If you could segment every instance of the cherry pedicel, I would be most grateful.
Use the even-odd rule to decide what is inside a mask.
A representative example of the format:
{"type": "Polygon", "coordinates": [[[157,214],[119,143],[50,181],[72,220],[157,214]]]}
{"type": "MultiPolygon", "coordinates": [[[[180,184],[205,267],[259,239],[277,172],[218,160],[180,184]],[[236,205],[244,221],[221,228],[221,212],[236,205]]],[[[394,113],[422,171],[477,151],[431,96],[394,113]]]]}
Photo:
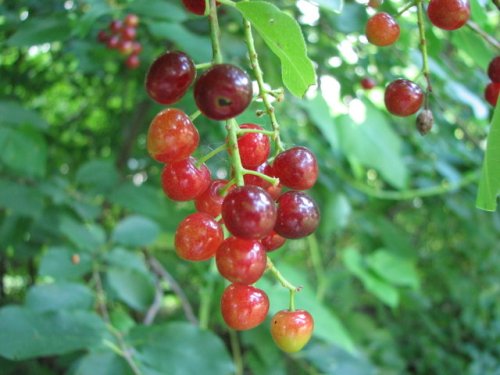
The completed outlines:
{"type": "Polygon", "coordinates": [[[318,177],[318,166],[316,158],[311,151],[304,147],[294,147],[279,154],[275,159],[273,165],[274,172],[282,184],[292,189],[301,190],[306,190],[312,187],[315,183],[318,177]]]}
{"type": "Polygon", "coordinates": [[[442,29],[449,30],[455,30],[461,28],[468,20],[470,16],[470,6],[467,0],[431,0],[428,7],[427,12],[429,18],[432,24],[442,29]]]}
{"type": "MultiPolygon", "coordinates": [[[[270,144],[269,137],[261,133],[247,133],[238,137],[238,147],[242,164],[244,168],[255,168],[265,162],[269,156],[270,150],[270,144]]],[[[254,124],[242,124],[239,129],[249,129],[264,130],[261,126],[254,124]]]]}
{"type": "Polygon", "coordinates": [[[167,52],[156,59],[152,64],[147,74],[145,84],[147,92],[151,98],[161,104],[173,104],[182,98],[195,78],[196,74],[196,70],[193,62],[185,53],[176,51],[167,52]]]}
{"type": "Polygon", "coordinates": [[[314,232],[319,224],[320,216],[319,209],[314,200],[308,195],[302,192],[296,191],[288,191],[281,195],[277,202],[278,206],[276,224],[274,228],[275,232],[284,237],[292,239],[305,237],[314,232]]]}
{"type": "Polygon", "coordinates": [[[393,17],[387,13],[383,12],[374,15],[367,21],[365,33],[368,40],[371,43],[378,46],[388,46],[394,43],[398,40],[400,33],[400,29],[399,25],[393,17]]]}
{"type": "Polygon", "coordinates": [[[411,115],[417,112],[422,105],[424,97],[423,91],[418,85],[411,81],[404,79],[397,79],[389,84],[386,88],[384,99],[387,110],[394,115],[403,117],[411,115]]]}
{"type": "MultiPolygon", "coordinates": [[[[253,185],[258,186],[262,188],[275,200],[280,196],[282,189],[282,184],[274,185],[260,177],[252,174],[245,174],[244,179],[245,185],[253,185]]],[[[276,177],[272,165],[265,162],[256,168],[247,168],[264,174],[270,177],[276,177]]]]}
{"type": "Polygon", "coordinates": [[[223,241],[217,250],[216,255],[216,263],[220,274],[228,280],[234,283],[248,284],[252,284],[259,280],[266,268],[267,258],[266,252],[262,244],[256,240],[248,240],[235,237],[229,237],[223,241]]]}
{"type": "Polygon", "coordinates": [[[271,323],[271,334],[274,341],[279,348],[284,351],[289,353],[298,352],[307,344],[311,337],[314,329],[314,322],[312,317],[306,310],[297,310],[293,311],[285,310],[281,310],[273,316],[271,323]]]}
{"type": "Polygon", "coordinates": [[[487,85],[484,94],[486,100],[494,107],[495,107],[498,100],[499,95],[500,91],[500,83],[491,82],[491,83],[487,85]]]}
{"type": "Polygon", "coordinates": [[[264,291],[249,285],[237,284],[230,284],[224,291],[221,298],[221,312],[224,320],[229,327],[236,330],[246,330],[251,329],[261,324],[265,319],[269,310],[269,301],[268,297],[264,291]]]}
{"type": "Polygon", "coordinates": [[[198,169],[195,164],[197,160],[192,157],[172,163],[166,165],[163,170],[161,175],[162,181],[162,187],[166,195],[171,199],[177,201],[186,201],[194,199],[202,193],[210,185],[210,172],[207,166],[203,163],[198,169]]]}
{"type": "Polygon", "coordinates": [[[225,198],[222,205],[222,217],[228,231],[235,236],[247,239],[261,239],[268,235],[272,230],[276,221],[276,207],[274,201],[266,191],[256,186],[249,185],[245,186],[240,186],[236,187],[229,192],[225,198]]]}
{"type": "Polygon", "coordinates": [[[177,109],[169,108],[157,114],[150,125],[147,136],[147,149],[151,157],[160,162],[169,163],[185,159],[193,153],[199,144],[199,133],[188,116],[182,111],[177,109]]]}
{"type": "Polygon", "coordinates": [[[218,217],[221,213],[224,197],[221,193],[222,189],[227,185],[228,181],[226,180],[217,179],[212,181],[207,189],[200,195],[196,198],[195,202],[195,206],[197,211],[206,213],[214,217],[218,217]]]}
{"type": "Polygon", "coordinates": [[[252,98],[252,85],[248,74],[234,65],[226,64],[219,64],[213,66],[203,73],[195,84],[194,91],[194,96],[197,106],[202,113],[209,118],[216,120],[226,120],[235,117],[244,111],[248,106],[252,98]]]}
{"type": "Polygon", "coordinates": [[[223,239],[223,232],[220,224],[216,222],[214,218],[207,214],[203,213],[195,213],[186,217],[180,224],[177,229],[175,236],[175,248],[179,257],[186,260],[195,261],[204,261],[214,256],[223,239]]]}

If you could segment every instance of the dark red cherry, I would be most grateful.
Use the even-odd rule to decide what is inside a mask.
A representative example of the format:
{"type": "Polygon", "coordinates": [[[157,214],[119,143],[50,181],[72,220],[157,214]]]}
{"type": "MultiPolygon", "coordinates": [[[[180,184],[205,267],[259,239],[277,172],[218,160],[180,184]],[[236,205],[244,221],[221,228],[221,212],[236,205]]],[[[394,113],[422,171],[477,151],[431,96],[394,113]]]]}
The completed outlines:
{"type": "Polygon", "coordinates": [[[107,47],[111,49],[116,49],[119,47],[120,43],[121,40],[119,36],[115,35],[111,35],[107,41],[107,47]]]}
{"type": "Polygon", "coordinates": [[[489,84],[486,87],[484,94],[485,98],[488,102],[490,104],[494,107],[495,107],[498,100],[500,89],[500,83],[497,83],[493,82],[489,84]]]}
{"type": "Polygon", "coordinates": [[[261,242],[264,248],[267,252],[270,252],[275,250],[283,246],[286,241],[286,239],[277,233],[273,230],[272,232],[261,240],[261,242]]]}
{"type": "MultiPolygon", "coordinates": [[[[205,11],[205,0],[182,0],[183,3],[186,9],[192,13],[193,13],[197,15],[204,15],[205,11]]],[[[219,4],[217,3],[217,5],[221,5],[219,4]]]]}
{"type": "MultiPolygon", "coordinates": [[[[267,191],[274,201],[280,196],[282,189],[282,184],[274,185],[258,176],[250,174],[245,174],[244,179],[245,185],[253,185],[258,186],[262,188],[267,191]]],[[[266,162],[255,168],[247,168],[264,174],[270,177],[276,177],[272,166],[266,162]]]]}
{"type": "MultiPolygon", "coordinates": [[[[238,137],[238,147],[242,164],[244,168],[255,168],[264,163],[269,156],[270,150],[270,141],[268,136],[261,133],[247,133],[238,137]]],[[[264,130],[261,126],[249,123],[240,125],[240,129],[253,129],[264,130]]]]}
{"type": "Polygon", "coordinates": [[[266,251],[260,242],[255,240],[248,240],[235,237],[229,237],[223,241],[217,250],[216,255],[216,263],[220,274],[225,278],[233,283],[252,284],[259,280],[266,268],[267,260],[266,251]]]}
{"type": "Polygon", "coordinates": [[[171,199],[177,201],[186,201],[194,199],[202,193],[210,184],[210,172],[206,165],[202,164],[199,169],[195,166],[196,159],[190,156],[189,158],[168,164],[164,168],[161,175],[162,181],[162,187],[166,195],[171,199]]]}
{"type": "Polygon", "coordinates": [[[390,45],[394,43],[398,40],[400,33],[400,28],[398,23],[392,16],[385,12],[381,12],[374,15],[367,21],[365,33],[367,38],[369,42],[377,46],[386,46],[390,45]]]}
{"type": "Polygon", "coordinates": [[[280,183],[292,189],[299,190],[306,190],[313,187],[318,177],[318,165],[315,155],[308,149],[304,147],[294,147],[278,154],[273,163],[273,170],[276,176],[280,179],[280,183]]]}
{"type": "Polygon", "coordinates": [[[431,0],[428,5],[427,12],[429,18],[432,24],[444,30],[455,30],[461,28],[468,20],[470,16],[470,7],[468,1],[464,0],[431,0]]]}
{"type": "Polygon", "coordinates": [[[247,73],[235,66],[228,64],[219,64],[210,68],[203,73],[195,84],[194,91],[195,102],[202,113],[209,118],[216,120],[225,120],[236,116],[243,112],[248,106],[252,98],[252,83],[247,73]]]}
{"type": "Polygon", "coordinates": [[[204,212],[214,217],[221,215],[222,204],[225,197],[220,194],[222,189],[226,186],[228,182],[227,180],[218,179],[211,181],[209,186],[201,195],[196,198],[195,205],[196,209],[200,212],[204,212]]]}
{"type": "Polygon", "coordinates": [[[374,79],[370,78],[363,78],[361,81],[361,86],[366,90],[370,90],[375,87],[376,83],[374,79]]]}
{"type": "Polygon", "coordinates": [[[422,105],[424,97],[423,91],[418,85],[411,81],[404,79],[397,79],[389,84],[386,88],[384,100],[387,110],[394,115],[403,117],[411,115],[417,112],[422,105]]]}
{"type": "Polygon", "coordinates": [[[121,31],[122,38],[125,40],[134,40],[136,36],[136,28],[134,27],[123,27],[121,31]]]}
{"type": "Polygon", "coordinates": [[[147,149],[151,157],[160,162],[169,163],[185,159],[193,153],[197,147],[199,142],[199,133],[188,116],[182,111],[177,109],[169,108],[157,114],[153,120],[149,128],[147,138],[147,149]]]}
{"type": "Polygon", "coordinates": [[[179,225],[175,234],[175,248],[178,256],[185,260],[196,261],[201,261],[206,260],[214,256],[216,252],[223,240],[223,231],[221,225],[215,221],[212,217],[204,213],[195,213],[186,217],[179,225]]]}
{"type": "Polygon", "coordinates": [[[196,70],[193,61],[183,52],[174,51],[172,52],[167,52],[156,59],[152,64],[147,74],[145,83],[147,92],[151,98],[161,104],[171,104],[176,102],[182,98],[195,78],[196,70]]]}
{"type": "Polygon", "coordinates": [[[222,217],[229,232],[235,236],[247,239],[261,239],[268,235],[273,229],[276,219],[276,207],[274,201],[266,191],[259,187],[250,185],[234,187],[227,195],[224,200],[222,206],[222,217]]]}
{"type": "Polygon", "coordinates": [[[113,20],[109,25],[109,27],[112,32],[112,33],[116,34],[120,32],[123,26],[123,25],[122,21],[118,20],[113,20]]]}
{"type": "Polygon", "coordinates": [[[488,75],[492,82],[499,83],[500,83],[500,56],[496,56],[490,63],[488,67],[488,75]]]}
{"type": "Polygon", "coordinates": [[[97,40],[102,43],[105,43],[109,40],[110,36],[104,30],[100,30],[97,36],[97,40]]]}
{"type": "Polygon", "coordinates": [[[137,55],[142,51],[142,47],[141,43],[137,41],[133,41],[132,48],[132,53],[137,55]]]}
{"type": "Polygon", "coordinates": [[[140,60],[137,54],[130,54],[132,55],[128,56],[125,62],[125,65],[130,69],[135,69],[139,67],[140,65],[140,60]]]}
{"type": "Polygon", "coordinates": [[[221,312],[224,320],[229,327],[236,330],[246,330],[251,329],[261,324],[265,319],[269,310],[269,301],[268,297],[264,291],[249,285],[237,284],[230,284],[224,291],[221,298],[221,312]]]}
{"type": "Polygon", "coordinates": [[[302,192],[296,191],[288,191],[281,195],[277,202],[278,207],[276,224],[274,229],[276,233],[286,238],[292,239],[305,237],[314,232],[319,224],[320,216],[319,209],[314,200],[308,195],[302,192]]]}
{"type": "Polygon", "coordinates": [[[133,42],[129,40],[122,40],[124,39],[120,40],[118,47],[119,52],[124,55],[128,55],[132,52],[133,48],[133,42]]]}
{"type": "Polygon", "coordinates": [[[139,17],[135,14],[129,14],[125,16],[124,22],[125,26],[134,28],[138,26],[139,22],[139,17]]]}

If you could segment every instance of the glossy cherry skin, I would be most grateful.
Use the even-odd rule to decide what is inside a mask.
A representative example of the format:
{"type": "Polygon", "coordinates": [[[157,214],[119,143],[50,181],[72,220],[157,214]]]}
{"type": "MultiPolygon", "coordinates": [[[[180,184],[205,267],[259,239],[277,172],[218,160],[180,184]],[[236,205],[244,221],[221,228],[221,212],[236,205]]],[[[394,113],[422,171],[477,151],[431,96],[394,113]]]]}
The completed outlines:
{"type": "Polygon", "coordinates": [[[124,22],[125,26],[132,27],[137,27],[139,23],[139,17],[135,14],[129,14],[124,18],[124,22]]]}
{"type": "Polygon", "coordinates": [[[222,205],[224,198],[220,193],[223,188],[227,185],[228,181],[220,179],[212,180],[209,186],[201,195],[196,198],[195,202],[195,206],[198,212],[203,212],[215,217],[221,215],[222,205]]]}
{"type": "Polygon", "coordinates": [[[319,224],[320,216],[319,208],[313,199],[308,195],[302,192],[296,191],[288,191],[281,195],[277,202],[278,207],[276,224],[274,229],[276,233],[286,238],[292,239],[305,237],[314,232],[319,224]]]}
{"type": "Polygon", "coordinates": [[[368,41],[373,44],[377,46],[388,46],[394,43],[398,40],[400,33],[400,29],[399,25],[393,17],[387,13],[382,12],[376,14],[370,18],[367,22],[365,31],[368,41]]]}
{"type": "Polygon", "coordinates": [[[276,221],[276,207],[274,202],[270,195],[264,190],[256,186],[248,185],[246,186],[239,186],[232,189],[225,198],[222,205],[222,217],[228,231],[232,234],[237,237],[248,239],[261,239],[268,235],[272,230],[276,221]]]}
{"type": "Polygon", "coordinates": [[[283,246],[286,241],[286,239],[277,233],[273,230],[272,232],[261,240],[261,242],[264,248],[267,252],[270,252],[278,249],[283,246]]]}
{"type": "MultiPolygon", "coordinates": [[[[204,15],[205,11],[205,0],[182,0],[183,3],[186,9],[192,13],[196,14],[197,15],[204,15]]],[[[216,4],[219,5],[221,4],[216,4]]]]}
{"type": "Polygon", "coordinates": [[[176,51],[167,52],[156,59],[152,64],[147,74],[145,84],[147,92],[151,98],[161,104],[173,104],[182,98],[195,78],[196,74],[196,70],[193,61],[187,55],[182,52],[176,51]]]}
{"type": "Polygon", "coordinates": [[[313,187],[318,177],[318,165],[315,155],[308,149],[304,147],[293,147],[277,155],[273,163],[273,171],[283,185],[296,190],[306,190],[313,187]]]}
{"type": "Polygon", "coordinates": [[[498,100],[499,95],[500,91],[500,83],[491,82],[491,83],[487,85],[484,94],[486,100],[494,107],[495,107],[498,100]]]}
{"type": "Polygon", "coordinates": [[[496,56],[490,63],[488,67],[488,75],[492,82],[499,83],[500,83],[500,56],[496,56]]]}
{"type": "MultiPolygon", "coordinates": [[[[258,176],[250,174],[245,174],[244,179],[245,185],[253,185],[258,186],[262,188],[275,200],[280,196],[282,189],[282,184],[274,185],[258,176]]],[[[266,162],[255,168],[247,168],[249,169],[257,171],[266,175],[270,177],[276,177],[272,166],[266,162]]]]}
{"type": "Polygon", "coordinates": [[[267,260],[266,252],[262,244],[256,240],[248,240],[235,237],[229,237],[223,241],[217,250],[216,255],[216,263],[220,274],[225,278],[233,283],[252,284],[259,280],[266,268],[267,260]]]}
{"type": "Polygon", "coordinates": [[[120,32],[123,26],[123,25],[122,21],[118,20],[113,20],[109,25],[110,30],[114,33],[116,34],[120,32]]]}
{"type": "Polygon", "coordinates": [[[268,297],[264,291],[249,285],[237,284],[230,284],[224,291],[221,298],[221,312],[224,320],[229,327],[236,330],[246,330],[251,329],[261,324],[265,319],[269,310],[269,301],[268,297]]]}
{"type": "Polygon", "coordinates": [[[223,231],[221,225],[217,222],[211,216],[204,213],[195,213],[186,217],[179,225],[175,234],[175,248],[179,257],[186,260],[195,261],[203,261],[211,258],[216,252],[223,240],[223,231]]]}
{"type": "Polygon", "coordinates": [[[418,85],[411,81],[404,79],[397,79],[389,84],[386,88],[384,99],[387,110],[394,115],[403,117],[411,115],[417,112],[422,105],[424,97],[423,91],[418,85]]]}
{"type": "Polygon", "coordinates": [[[151,157],[156,160],[163,163],[169,163],[185,159],[193,153],[199,144],[199,133],[188,116],[183,111],[172,108],[168,108],[157,114],[150,125],[147,136],[147,149],[151,157]]]}
{"type": "Polygon", "coordinates": [[[189,157],[189,158],[168,164],[164,168],[161,175],[162,181],[162,187],[166,195],[171,199],[177,201],[186,201],[194,199],[202,193],[210,185],[210,172],[207,166],[203,164],[198,168],[195,167],[196,159],[189,157]]]}
{"type": "Polygon", "coordinates": [[[136,28],[134,27],[123,27],[121,31],[122,38],[125,40],[134,40],[136,37],[136,28]]]}
{"type": "Polygon", "coordinates": [[[216,120],[225,120],[236,116],[243,112],[248,106],[252,98],[252,84],[248,74],[234,65],[226,64],[219,64],[210,68],[203,73],[195,84],[194,91],[194,96],[198,109],[207,117],[216,120]]]}
{"type": "Polygon", "coordinates": [[[140,65],[140,60],[137,54],[130,54],[132,55],[128,56],[125,62],[125,65],[130,69],[135,69],[139,67],[140,65]]]}
{"type": "Polygon", "coordinates": [[[444,30],[455,30],[461,28],[468,20],[470,16],[470,6],[467,0],[430,0],[427,12],[429,18],[432,24],[444,30]]]}
{"type": "Polygon", "coordinates": [[[272,317],[271,324],[271,334],[274,341],[279,348],[285,352],[292,353],[300,351],[309,341],[312,335],[314,328],[314,322],[312,317],[306,310],[297,310],[293,311],[285,310],[281,310],[272,317]]]}
{"type": "Polygon", "coordinates": [[[363,78],[361,81],[361,86],[366,90],[370,90],[374,88],[376,84],[375,80],[374,80],[371,78],[363,78]]]}
{"type": "MultiPolygon", "coordinates": [[[[238,147],[242,164],[244,168],[255,168],[264,163],[269,156],[270,150],[270,141],[268,136],[260,133],[248,133],[238,137],[238,147]]],[[[264,130],[261,126],[249,123],[240,125],[240,129],[253,129],[264,130]]]]}

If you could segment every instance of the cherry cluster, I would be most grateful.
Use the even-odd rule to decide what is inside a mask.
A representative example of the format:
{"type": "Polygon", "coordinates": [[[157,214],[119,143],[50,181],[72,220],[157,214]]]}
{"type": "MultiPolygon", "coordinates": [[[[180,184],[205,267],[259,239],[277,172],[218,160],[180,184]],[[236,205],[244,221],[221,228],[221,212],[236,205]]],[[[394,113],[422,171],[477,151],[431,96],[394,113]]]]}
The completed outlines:
{"type": "MultiPolygon", "coordinates": [[[[212,64],[196,81],[196,68],[190,57],[180,51],[169,51],[157,58],[148,71],[145,84],[149,96],[160,104],[171,105],[181,99],[194,82],[194,99],[199,111],[209,119],[228,120],[228,126],[235,124],[234,132],[229,131],[224,145],[199,159],[192,156],[199,143],[199,134],[190,117],[180,109],[168,108],[157,114],[149,128],[147,138],[147,149],[152,158],[165,164],[161,176],[163,191],[173,201],[194,201],[197,212],[189,215],[179,224],[175,236],[175,249],[180,258],[191,261],[204,261],[214,257],[219,273],[231,283],[225,290],[221,298],[221,313],[227,325],[236,330],[247,330],[255,327],[265,321],[269,308],[269,299],[264,291],[253,286],[270,266],[267,253],[280,248],[287,239],[301,238],[313,233],[319,224],[320,214],[317,204],[304,190],[311,188],[318,178],[318,165],[315,155],[305,147],[294,147],[277,153],[274,159],[270,159],[271,145],[270,133],[257,124],[249,123],[238,126],[233,118],[245,110],[253,98],[252,83],[246,72],[232,64],[212,64]],[[213,179],[205,161],[218,150],[226,150],[231,161],[230,180],[213,179]],[[224,236],[223,225],[228,230],[229,236],[224,236]]],[[[312,335],[313,319],[307,311],[293,309],[280,311],[273,319],[271,333],[278,346],[285,351],[299,351],[312,335]]]]}
{"type": "Polygon", "coordinates": [[[500,56],[496,56],[489,64],[487,72],[491,82],[486,86],[484,94],[485,99],[489,103],[495,108],[500,92],[500,56]]]}
{"type": "Polygon", "coordinates": [[[124,64],[130,69],[135,69],[139,67],[140,63],[139,55],[142,50],[142,46],[140,42],[136,40],[137,32],[137,27],[139,24],[139,17],[134,14],[129,14],[122,20],[112,20],[109,24],[109,31],[104,30],[100,30],[97,36],[98,41],[106,45],[110,49],[115,49],[127,57],[124,64]]]}

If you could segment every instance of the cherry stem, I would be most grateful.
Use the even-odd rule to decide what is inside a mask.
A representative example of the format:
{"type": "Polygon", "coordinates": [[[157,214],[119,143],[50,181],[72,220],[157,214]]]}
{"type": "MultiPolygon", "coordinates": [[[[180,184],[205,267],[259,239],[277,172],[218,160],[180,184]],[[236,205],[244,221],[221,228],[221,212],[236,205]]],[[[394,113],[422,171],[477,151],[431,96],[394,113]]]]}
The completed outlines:
{"type": "Polygon", "coordinates": [[[500,50],[500,42],[496,39],[480,28],[477,24],[472,21],[469,20],[466,24],[466,26],[475,32],[485,40],[485,41],[498,50],[500,50]]]}
{"type": "Polygon", "coordinates": [[[226,144],[223,144],[208,153],[201,158],[196,162],[195,166],[199,169],[202,165],[204,163],[219,153],[223,151],[227,148],[226,144]]]}
{"type": "Polygon", "coordinates": [[[404,6],[396,15],[396,17],[399,17],[403,14],[408,10],[417,4],[417,1],[412,1],[404,6]]]}
{"type": "Polygon", "coordinates": [[[236,368],[235,371],[235,375],[243,375],[243,366],[243,362],[240,344],[239,343],[239,339],[236,331],[232,330],[229,330],[230,342],[231,349],[233,356],[233,360],[236,368]]]}
{"type": "Polygon", "coordinates": [[[201,115],[201,111],[198,110],[196,111],[192,114],[189,117],[191,121],[193,121],[201,115]]]}
{"type": "Polygon", "coordinates": [[[248,133],[258,133],[270,136],[274,136],[274,132],[260,129],[242,129],[240,128],[237,133],[240,135],[248,133]]]}
{"type": "Polygon", "coordinates": [[[280,272],[275,266],[271,259],[267,256],[267,263],[266,270],[270,271],[283,287],[288,289],[290,292],[290,311],[294,311],[295,309],[294,299],[295,297],[295,293],[301,290],[301,287],[297,287],[290,283],[280,272]]]}
{"type": "Polygon", "coordinates": [[[267,91],[264,84],[263,73],[258,59],[258,55],[256,50],[250,22],[246,20],[244,21],[245,39],[249,54],[251,66],[258,84],[259,90],[259,96],[262,100],[268,114],[270,118],[273,130],[273,137],[276,147],[276,154],[281,153],[284,149],[280,136],[280,127],[275,114],[275,110],[268,97],[268,89],[267,91]]]}
{"type": "Polygon", "coordinates": [[[228,120],[226,125],[226,129],[228,133],[228,144],[227,142],[228,153],[231,160],[231,165],[233,169],[235,182],[239,186],[244,186],[244,181],[243,177],[244,173],[244,169],[241,162],[241,158],[239,152],[237,138],[237,134],[239,127],[235,119],[234,118],[228,120]]]}
{"type": "Polygon", "coordinates": [[[196,64],[195,67],[197,70],[201,70],[209,68],[212,66],[213,66],[213,62],[208,62],[204,63],[196,64]]]}
{"type": "Polygon", "coordinates": [[[224,187],[219,190],[219,194],[222,196],[225,196],[230,188],[236,183],[236,179],[234,178],[230,180],[224,187]]]}
{"type": "Polygon", "coordinates": [[[236,3],[234,1],[228,0],[218,0],[219,3],[230,6],[235,7],[236,7],[236,3]]]}
{"type": "Polygon", "coordinates": [[[430,70],[428,62],[427,41],[426,43],[424,16],[423,0],[417,0],[417,5],[418,23],[420,39],[420,47],[422,55],[423,65],[423,74],[426,80],[427,86],[426,91],[424,108],[427,109],[428,107],[428,96],[432,91],[432,87],[430,79],[430,70]]]}
{"type": "Polygon", "coordinates": [[[257,176],[266,181],[270,183],[274,186],[277,186],[279,183],[279,179],[274,177],[272,177],[257,171],[247,169],[243,169],[243,174],[249,174],[257,176]]]}
{"type": "Polygon", "coordinates": [[[220,31],[218,21],[216,0],[210,0],[210,4],[209,19],[210,23],[211,37],[213,57],[213,64],[221,64],[223,60],[220,45],[220,31]]]}

